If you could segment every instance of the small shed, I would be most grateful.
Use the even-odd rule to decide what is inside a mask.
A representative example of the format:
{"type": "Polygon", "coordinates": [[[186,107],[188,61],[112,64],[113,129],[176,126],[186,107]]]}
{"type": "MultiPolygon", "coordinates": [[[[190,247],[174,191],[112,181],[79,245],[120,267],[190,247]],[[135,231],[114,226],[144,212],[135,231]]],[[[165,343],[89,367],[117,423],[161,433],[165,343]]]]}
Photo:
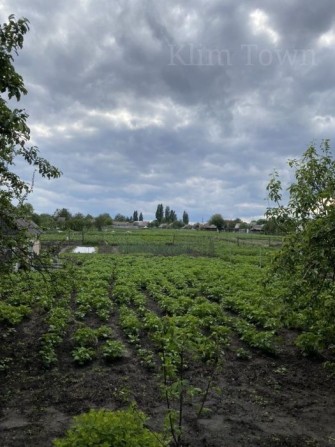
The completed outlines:
{"type": "Polygon", "coordinates": [[[213,224],[207,224],[209,223],[205,224],[204,224],[200,226],[201,231],[202,230],[209,231],[218,231],[218,230],[217,226],[213,224]]]}
{"type": "Polygon", "coordinates": [[[13,261],[16,264],[12,266],[16,270],[20,268],[21,262],[25,264],[25,257],[29,264],[30,258],[40,254],[41,247],[40,236],[42,232],[38,226],[33,222],[29,220],[21,218],[18,219],[5,221],[5,219],[0,219],[0,235],[3,240],[4,244],[0,249],[0,261],[9,262],[13,261]],[[9,247],[6,242],[8,238],[17,240],[21,245],[18,249],[14,247],[9,247]],[[25,238],[21,240],[20,235],[21,232],[25,232],[25,238]]]}
{"type": "Polygon", "coordinates": [[[16,224],[19,230],[25,230],[29,236],[30,246],[29,246],[31,253],[38,255],[40,254],[41,249],[41,245],[40,236],[42,232],[42,231],[35,222],[21,218],[16,220],[16,224]]]}
{"type": "Polygon", "coordinates": [[[134,221],[133,224],[133,226],[140,228],[147,228],[149,223],[149,221],[134,221]]]}
{"type": "Polygon", "coordinates": [[[264,225],[262,224],[263,225],[257,224],[254,225],[250,228],[250,232],[259,233],[265,232],[264,231],[264,225]]]}

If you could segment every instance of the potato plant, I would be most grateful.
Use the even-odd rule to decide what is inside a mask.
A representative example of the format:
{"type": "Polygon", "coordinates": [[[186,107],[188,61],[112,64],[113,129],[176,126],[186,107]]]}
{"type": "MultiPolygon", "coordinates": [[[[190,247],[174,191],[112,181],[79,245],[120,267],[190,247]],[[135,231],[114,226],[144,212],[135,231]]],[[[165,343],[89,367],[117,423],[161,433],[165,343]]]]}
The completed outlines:
{"type": "Polygon", "coordinates": [[[124,356],[125,352],[125,348],[122,342],[114,340],[108,340],[102,345],[101,349],[101,353],[103,358],[108,362],[120,359],[124,356]]]}

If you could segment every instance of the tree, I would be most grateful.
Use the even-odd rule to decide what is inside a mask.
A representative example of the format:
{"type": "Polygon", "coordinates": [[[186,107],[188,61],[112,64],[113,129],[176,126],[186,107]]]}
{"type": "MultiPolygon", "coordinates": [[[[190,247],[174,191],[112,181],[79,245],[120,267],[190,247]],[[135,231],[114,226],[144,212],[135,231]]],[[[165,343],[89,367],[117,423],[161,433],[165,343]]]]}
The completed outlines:
{"type": "Polygon", "coordinates": [[[34,213],[34,209],[33,207],[30,203],[26,202],[24,203],[19,203],[18,207],[17,205],[17,210],[19,214],[21,214],[26,217],[32,218],[32,217],[34,213]]]}
{"type": "Polygon", "coordinates": [[[54,218],[57,220],[59,218],[63,218],[67,221],[69,221],[72,217],[72,216],[71,212],[67,209],[65,208],[61,208],[63,209],[57,209],[54,214],[54,218]]]}
{"type": "Polygon", "coordinates": [[[139,221],[143,221],[144,219],[143,220],[143,216],[142,212],[140,212],[139,219],[139,221]]]}
{"type": "MultiPolygon", "coordinates": [[[[60,171],[46,160],[40,156],[37,148],[27,146],[30,138],[30,130],[27,124],[28,116],[24,109],[10,108],[9,103],[3,96],[20,101],[22,95],[28,94],[22,77],[17,73],[13,64],[14,60],[13,54],[17,54],[23,45],[24,35],[29,31],[29,21],[25,18],[16,20],[12,14],[6,23],[0,26],[0,164],[0,241],[1,271],[11,271],[11,264],[27,257],[24,240],[25,236],[22,231],[18,238],[17,225],[18,212],[13,203],[17,202],[23,204],[28,195],[32,190],[32,186],[22,179],[15,173],[13,168],[17,159],[21,158],[35,169],[42,177],[51,178],[56,178],[61,175],[60,171]]],[[[33,185],[34,173],[31,180],[33,185]]]]}
{"type": "Polygon", "coordinates": [[[335,161],[332,156],[328,140],[323,140],[318,151],[313,143],[304,153],[300,159],[289,160],[288,164],[294,171],[294,180],[287,189],[289,197],[286,205],[282,203],[282,185],[277,172],[273,174],[267,187],[268,197],[273,204],[267,211],[266,215],[281,231],[286,233],[284,244],[275,259],[270,273],[271,277],[279,277],[286,286],[283,295],[293,311],[304,312],[303,328],[308,332],[299,337],[297,343],[304,349],[308,351],[318,351],[334,342],[335,334],[335,218],[335,161]]]}
{"type": "Polygon", "coordinates": [[[54,219],[58,228],[62,229],[62,230],[70,228],[70,222],[72,218],[72,214],[71,213],[68,209],[64,208],[60,209],[57,209],[54,214],[54,219]]]}
{"type": "Polygon", "coordinates": [[[75,213],[77,214],[73,215],[68,224],[68,227],[73,230],[76,231],[83,231],[85,227],[85,216],[81,213],[75,213]]]}
{"type": "Polygon", "coordinates": [[[115,215],[114,220],[118,222],[126,222],[128,218],[125,216],[119,213],[115,215]]]}
{"type": "Polygon", "coordinates": [[[41,213],[43,214],[38,215],[38,221],[34,220],[40,227],[43,230],[54,229],[56,226],[55,221],[52,215],[45,213],[41,213]]]}
{"type": "Polygon", "coordinates": [[[189,217],[187,212],[185,211],[184,210],[182,220],[184,225],[188,225],[189,223],[189,217]]]}
{"type": "Polygon", "coordinates": [[[164,221],[167,223],[169,223],[171,221],[170,218],[170,207],[168,206],[165,207],[164,217],[164,221]]]}
{"type": "Polygon", "coordinates": [[[179,220],[176,220],[172,222],[169,226],[169,228],[178,229],[182,228],[183,226],[183,222],[179,220]]]}
{"type": "Polygon", "coordinates": [[[102,231],[103,227],[107,226],[112,225],[113,222],[112,219],[108,213],[104,213],[102,214],[101,214],[95,218],[95,224],[98,230],[101,231],[102,231]]]}
{"type": "Polygon", "coordinates": [[[215,225],[218,229],[220,232],[224,227],[224,223],[225,223],[223,218],[221,214],[216,214],[212,215],[208,222],[211,225],[215,225]]]}
{"type": "Polygon", "coordinates": [[[133,220],[134,221],[138,221],[139,220],[138,217],[138,212],[136,209],[133,213],[132,221],[133,220]]]}
{"type": "Polygon", "coordinates": [[[169,215],[169,222],[172,223],[176,222],[178,220],[177,215],[175,211],[171,209],[169,215]]]}
{"type": "Polygon", "coordinates": [[[258,221],[257,219],[257,224],[263,225],[263,230],[265,234],[279,234],[279,229],[276,225],[275,221],[272,219],[259,219],[258,221]]]}
{"type": "Polygon", "coordinates": [[[18,217],[22,216],[22,218],[30,220],[37,224],[39,227],[41,223],[40,218],[38,214],[34,212],[34,208],[33,207],[30,203],[26,202],[22,203],[23,202],[19,203],[17,207],[18,217]]]}
{"type": "Polygon", "coordinates": [[[163,204],[158,204],[155,216],[158,223],[159,224],[161,224],[163,220],[164,214],[164,209],[163,204]]]}

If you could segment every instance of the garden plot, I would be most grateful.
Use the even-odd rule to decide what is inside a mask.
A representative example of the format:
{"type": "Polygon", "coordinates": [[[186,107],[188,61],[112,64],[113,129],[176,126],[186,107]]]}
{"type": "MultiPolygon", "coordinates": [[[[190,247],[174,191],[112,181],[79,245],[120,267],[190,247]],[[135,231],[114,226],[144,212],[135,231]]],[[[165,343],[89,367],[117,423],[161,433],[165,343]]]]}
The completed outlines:
{"type": "Polygon", "coordinates": [[[62,436],[72,417],[93,408],[125,409],[134,403],[150,417],[150,429],[161,432],[166,428],[172,447],[275,446],[333,446],[335,411],[335,393],[333,372],[322,365],[320,358],[308,358],[293,344],[300,318],[278,298],[280,284],[274,283],[262,287],[263,270],[258,264],[258,249],[237,247],[237,254],[223,258],[100,255],[88,256],[69,256],[64,269],[49,272],[50,277],[32,272],[14,274],[0,285],[0,445],[11,447],[51,447],[54,438],[62,436]],[[293,331],[288,328],[287,314],[295,324],[293,331]]]}

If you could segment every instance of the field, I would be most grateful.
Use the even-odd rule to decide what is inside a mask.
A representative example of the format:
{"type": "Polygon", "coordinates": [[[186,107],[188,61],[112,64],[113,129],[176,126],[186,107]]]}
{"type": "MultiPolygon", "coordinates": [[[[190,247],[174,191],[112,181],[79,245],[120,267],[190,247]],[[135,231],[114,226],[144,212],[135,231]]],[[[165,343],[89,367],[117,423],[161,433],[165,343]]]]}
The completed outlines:
{"type": "Polygon", "coordinates": [[[167,431],[172,443],[193,447],[286,446],[335,446],[335,403],[334,370],[326,367],[324,356],[307,357],[295,346],[295,338],[303,333],[301,313],[287,307],[281,297],[281,285],[274,280],[264,285],[264,273],[280,240],[276,238],[209,234],[191,232],[138,230],[132,233],[94,234],[73,234],[58,233],[43,236],[62,249],[62,269],[14,274],[0,286],[0,406],[0,445],[8,447],[51,447],[53,438],[63,436],[73,416],[93,408],[119,409],[134,404],[149,416],[148,425],[156,431],[167,431]],[[69,248],[72,241],[99,246],[99,254],[72,255],[69,248]]]}
{"type": "Polygon", "coordinates": [[[259,248],[258,254],[262,254],[263,248],[277,248],[281,246],[282,242],[282,238],[278,236],[270,236],[261,234],[257,235],[242,233],[223,233],[201,231],[183,230],[165,230],[153,229],[147,230],[131,229],[125,230],[111,230],[104,232],[93,231],[81,232],[70,231],[47,232],[42,235],[42,241],[48,245],[58,246],[95,245],[100,246],[100,252],[111,253],[131,254],[136,253],[147,253],[161,255],[180,255],[178,254],[213,256],[226,256],[233,252],[232,246],[241,247],[246,246],[259,248]]]}

